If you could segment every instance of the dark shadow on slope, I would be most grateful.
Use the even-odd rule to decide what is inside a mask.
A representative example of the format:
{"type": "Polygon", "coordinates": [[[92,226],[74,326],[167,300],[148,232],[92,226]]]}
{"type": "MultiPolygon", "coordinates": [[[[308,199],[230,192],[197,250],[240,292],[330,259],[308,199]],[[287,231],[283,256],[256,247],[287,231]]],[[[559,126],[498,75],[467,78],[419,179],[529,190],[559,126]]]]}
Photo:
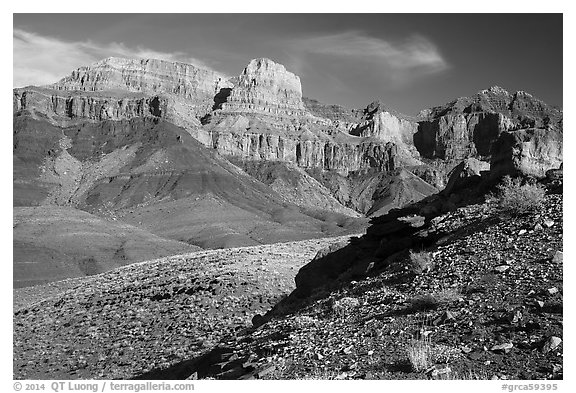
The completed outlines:
{"type": "Polygon", "coordinates": [[[222,109],[222,104],[226,102],[232,91],[232,89],[230,88],[222,88],[214,97],[214,103],[211,110],[215,110],[222,109]]]}
{"type": "MultiPolygon", "coordinates": [[[[295,278],[296,288],[288,297],[276,305],[260,322],[264,323],[272,318],[293,313],[310,303],[329,296],[330,292],[371,275],[379,274],[385,271],[387,275],[386,286],[402,285],[411,281],[414,276],[404,270],[409,250],[420,250],[450,242],[474,232],[483,230],[500,219],[496,217],[488,219],[475,219],[453,228],[445,228],[441,225],[436,225],[434,218],[462,207],[483,202],[487,193],[492,191],[496,181],[487,178],[473,189],[458,190],[457,198],[453,195],[436,194],[404,208],[391,210],[388,214],[370,219],[371,225],[362,238],[353,238],[349,244],[340,245],[340,248],[320,251],[312,261],[301,268],[295,278]]],[[[418,311],[412,306],[394,313],[407,314],[418,311]]]]}

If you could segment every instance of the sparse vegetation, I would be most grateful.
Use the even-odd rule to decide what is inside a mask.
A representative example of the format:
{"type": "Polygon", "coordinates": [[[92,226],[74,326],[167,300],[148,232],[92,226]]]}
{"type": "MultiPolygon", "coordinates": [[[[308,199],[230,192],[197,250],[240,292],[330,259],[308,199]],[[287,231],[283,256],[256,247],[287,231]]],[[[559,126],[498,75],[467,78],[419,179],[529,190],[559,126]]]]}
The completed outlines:
{"type": "Polygon", "coordinates": [[[407,353],[408,359],[413,370],[417,372],[423,372],[429,369],[433,364],[433,355],[429,337],[423,337],[417,340],[413,340],[410,344],[407,349],[407,353]]]}
{"type": "Polygon", "coordinates": [[[433,262],[432,253],[424,251],[419,252],[415,252],[411,250],[409,254],[410,266],[412,270],[415,274],[420,274],[426,272],[428,272],[433,269],[433,262]]]}
{"type": "Polygon", "coordinates": [[[434,293],[433,296],[440,305],[445,305],[453,303],[459,300],[461,296],[461,292],[457,289],[451,288],[449,289],[445,289],[434,293]]]}
{"type": "Polygon", "coordinates": [[[532,212],[541,208],[545,195],[545,188],[541,185],[534,182],[527,181],[524,185],[521,178],[515,178],[513,179],[509,176],[505,176],[501,184],[497,186],[499,192],[498,199],[499,207],[504,212],[513,215],[520,215],[532,212]]]}

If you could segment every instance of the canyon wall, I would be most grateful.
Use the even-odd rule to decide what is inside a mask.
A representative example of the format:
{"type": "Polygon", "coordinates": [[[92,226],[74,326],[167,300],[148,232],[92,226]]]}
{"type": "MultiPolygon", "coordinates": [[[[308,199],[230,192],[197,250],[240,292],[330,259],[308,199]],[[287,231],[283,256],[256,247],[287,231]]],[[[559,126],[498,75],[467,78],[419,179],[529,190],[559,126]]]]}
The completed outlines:
{"type": "Polygon", "coordinates": [[[84,94],[76,92],[72,93],[60,92],[56,90],[37,88],[28,88],[24,89],[14,89],[13,94],[13,113],[23,110],[41,113],[51,118],[78,119],[85,119],[94,121],[113,120],[126,120],[138,117],[166,117],[167,113],[168,102],[165,98],[157,96],[146,97],[137,95],[118,97],[102,94],[84,94]]]}
{"type": "Polygon", "coordinates": [[[475,157],[486,161],[490,160],[492,147],[503,132],[520,129],[554,126],[561,129],[562,125],[562,111],[549,106],[527,93],[522,91],[511,93],[495,85],[489,89],[481,91],[470,97],[462,97],[450,103],[422,111],[419,117],[418,130],[414,137],[414,143],[421,155],[427,158],[436,158],[446,160],[461,160],[468,157],[475,157]]]}

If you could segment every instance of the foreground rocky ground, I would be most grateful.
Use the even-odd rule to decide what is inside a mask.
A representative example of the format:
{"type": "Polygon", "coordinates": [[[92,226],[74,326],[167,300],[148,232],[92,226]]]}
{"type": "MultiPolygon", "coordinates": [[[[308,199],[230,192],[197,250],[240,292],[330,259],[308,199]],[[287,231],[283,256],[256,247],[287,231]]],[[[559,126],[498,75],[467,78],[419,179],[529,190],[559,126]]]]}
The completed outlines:
{"type": "Polygon", "coordinates": [[[200,252],[131,265],[89,278],[75,279],[29,288],[15,289],[14,294],[14,379],[128,379],[156,369],[164,369],[185,360],[199,356],[224,339],[251,325],[251,319],[255,313],[264,313],[294,289],[294,277],[299,268],[306,263],[321,249],[333,243],[349,239],[344,237],[200,252]]]}
{"type": "Polygon", "coordinates": [[[563,328],[562,237],[562,195],[548,195],[542,212],[524,217],[501,216],[493,204],[471,205],[437,218],[435,225],[451,232],[451,236],[427,251],[432,263],[416,274],[408,256],[399,254],[383,270],[369,273],[365,280],[345,282],[336,291],[319,290],[296,306],[277,306],[272,320],[251,332],[225,343],[189,371],[196,371],[200,377],[286,379],[290,378],[355,379],[562,379],[563,372],[562,332],[563,328]],[[410,350],[415,355],[410,362],[410,350]]]}
{"type": "Polygon", "coordinates": [[[292,289],[295,273],[323,247],[350,241],[347,237],[196,253],[133,265],[90,278],[52,286],[49,299],[39,300],[26,289],[15,292],[14,336],[14,378],[116,378],[173,379],[196,378],[236,379],[241,378],[283,379],[558,379],[563,377],[563,357],[562,194],[550,194],[539,212],[521,216],[502,215],[495,202],[472,204],[434,218],[430,230],[448,234],[416,255],[426,256],[428,262],[415,266],[408,252],[397,253],[384,264],[369,268],[363,278],[345,276],[304,296],[286,296],[292,289]]]}

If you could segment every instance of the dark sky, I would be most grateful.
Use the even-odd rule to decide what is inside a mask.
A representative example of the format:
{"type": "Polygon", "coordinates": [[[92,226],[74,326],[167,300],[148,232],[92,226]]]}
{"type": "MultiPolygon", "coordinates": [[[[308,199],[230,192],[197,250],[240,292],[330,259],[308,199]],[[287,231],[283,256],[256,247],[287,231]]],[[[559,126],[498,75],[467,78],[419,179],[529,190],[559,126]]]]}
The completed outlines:
{"type": "Polygon", "coordinates": [[[267,57],[282,64],[301,77],[304,95],[328,103],[333,103],[355,108],[365,106],[376,98],[405,114],[416,114],[419,110],[444,103],[497,84],[510,91],[524,90],[552,105],[562,106],[562,14],[222,14],[139,15],[121,14],[14,14],[14,86],[52,82],[67,74],[73,69],[107,56],[156,57],[184,61],[211,68],[231,76],[238,75],[252,58],[267,57]]]}

